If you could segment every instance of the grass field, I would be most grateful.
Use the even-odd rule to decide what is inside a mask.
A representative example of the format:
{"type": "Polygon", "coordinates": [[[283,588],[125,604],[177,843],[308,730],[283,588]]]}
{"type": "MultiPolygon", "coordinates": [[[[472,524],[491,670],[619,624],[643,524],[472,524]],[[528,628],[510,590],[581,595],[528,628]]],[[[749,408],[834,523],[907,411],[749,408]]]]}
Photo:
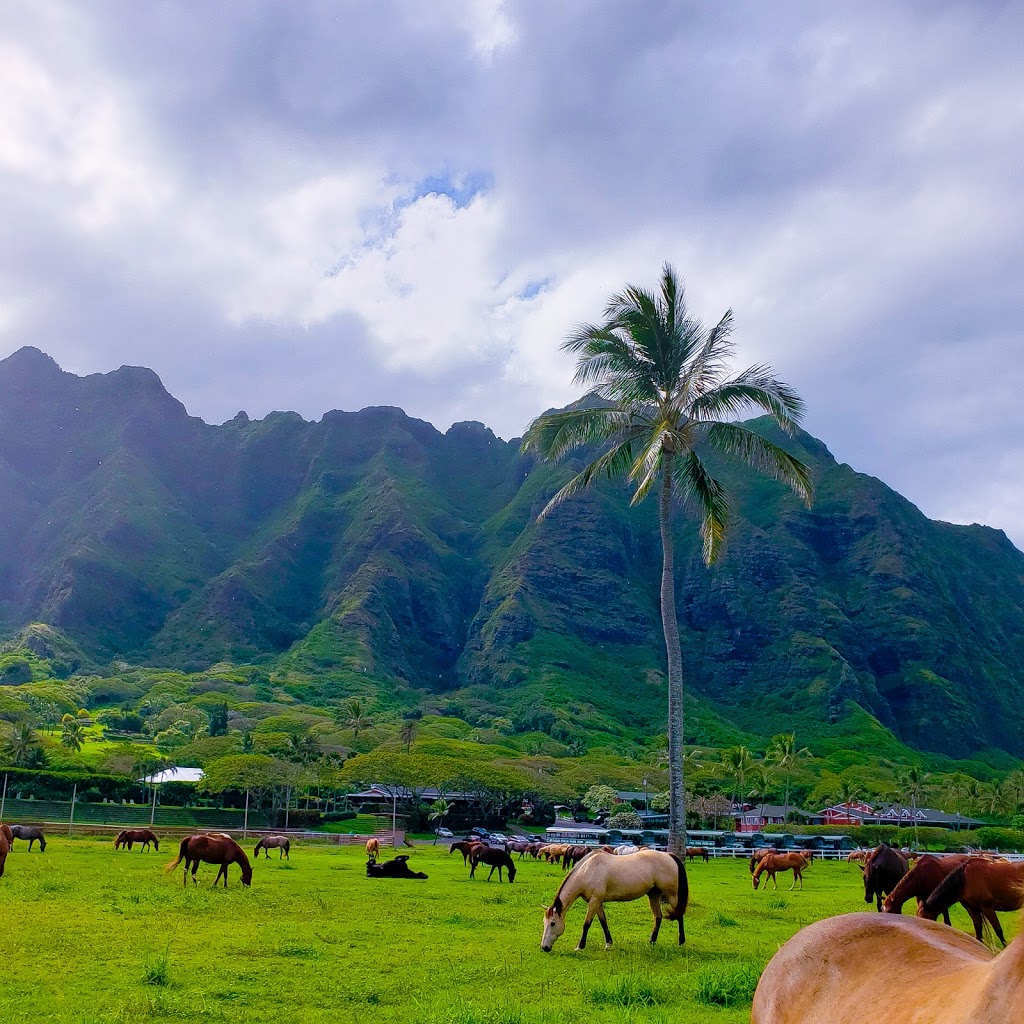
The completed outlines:
{"type": "MultiPolygon", "coordinates": [[[[180,870],[168,876],[161,869],[177,853],[167,845],[158,853],[115,853],[108,842],[54,838],[43,856],[17,843],[0,884],[0,1018],[97,1024],[118,1022],[419,1021],[445,1024],[575,1024],[579,1022],[736,1022],[749,1020],[749,999],[760,970],[781,943],[803,925],[831,914],[864,909],[859,870],[844,863],[814,864],[803,892],[752,892],[745,861],[691,865],[686,948],[675,946],[675,928],[667,923],[656,948],[646,942],[651,922],[646,900],[608,907],[615,947],[606,953],[597,924],[585,952],[573,952],[584,914],[581,903],[569,914],[567,931],[550,955],[540,952],[541,902],[550,902],[562,876],[558,868],[524,861],[514,885],[468,879],[459,854],[449,857],[443,846],[410,851],[414,865],[430,875],[427,881],[366,879],[362,849],[307,845],[293,847],[291,861],[259,861],[251,889],[242,888],[232,867],[229,890],[209,888],[217,868],[204,865],[199,888],[182,888],[180,870]]],[[[1007,914],[1008,938],[1018,924],[1007,914]]],[[[962,911],[954,923],[967,927],[962,911]]]]}

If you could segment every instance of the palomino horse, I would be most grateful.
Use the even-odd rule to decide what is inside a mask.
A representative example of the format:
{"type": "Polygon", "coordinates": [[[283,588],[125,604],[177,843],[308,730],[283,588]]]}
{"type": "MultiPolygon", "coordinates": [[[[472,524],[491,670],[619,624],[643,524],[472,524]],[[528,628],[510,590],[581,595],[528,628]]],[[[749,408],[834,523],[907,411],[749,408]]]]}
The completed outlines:
{"type": "Polygon", "coordinates": [[[497,867],[499,876],[499,882],[503,881],[502,874],[503,869],[507,870],[509,883],[515,882],[516,868],[510,854],[504,850],[481,845],[472,851],[469,857],[471,865],[470,878],[474,878],[477,865],[482,863],[491,867],[487,880],[489,881],[497,867]]]}
{"type": "Polygon", "coordinates": [[[379,842],[377,838],[372,837],[366,842],[365,846],[366,854],[369,860],[376,862],[379,857],[379,842]]]}
{"type": "MultiPolygon", "coordinates": [[[[984,920],[989,922],[1004,948],[1007,944],[996,912],[1019,910],[1024,904],[1024,862],[997,861],[978,857],[971,857],[947,875],[919,909],[918,916],[933,920],[957,902],[961,902],[973,921],[977,939],[982,940],[984,920]]],[[[1021,983],[1024,988],[1024,975],[1021,983]]]]}
{"type": "Polygon", "coordinates": [[[858,913],[825,919],[802,929],[780,949],[763,972],[753,1000],[751,1024],[877,1024],[881,1021],[898,1021],[902,1024],[1017,1024],[1024,1019],[1024,931],[998,956],[965,934],[936,923],[886,914],[858,913]]]}
{"type": "Polygon", "coordinates": [[[449,847],[449,854],[457,851],[461,853],[464,859],[464,866],[468,863],[473,850],[483,847],[483,843],[472,841],[458,841],[453,843],[449,847]]]}
{"type": "Polygon", "coordinates": [[[223,875],[225,889],[229,864],[237,863],[241,870],[241,880],[243,885],[250,886],[252,877],[252,868],[245,853],[235,840],[225,834],[198,834],[182,838],[178,857],[164,868],[168,872],[173,871],[184,859],[185,865],[182,883],[186,885],[190,866],[193,882],[197,882],[196,874],[200,862],[219,864],[220,868],[213,884],[216,886],[223,875]]]}
{"type": "Polygon", "coordinates": [[[144,829],[128,829],[120,831],[114,841],[115,850],[124,847],[130,851],[135,843],[140,843],[143,851],[151,844],[159,852],[159,843],[158,838],[152,830],[143,828],[144,829]]]}
{"type": "Polygon", "coordinates": [[[893,891],[899,882],[909,870],[909,864],[906,858],[900,851],[883,844],[869,853],[862,867],[865,893],[864,898],[867,903],[875,899],[877,911],[881,912],[883,897],[893,891]]]}
{"type": "Polygon", "coordinates": [[[541,950],[550,952],[555,940],[565,931],[565,914],[579,898],[586,900],[588,908],[577,950],[584,950],[588,932],[595,916],[600,922],[606,939],[606,949],[611,947],[612,941],[604,910],[604,903],[631,901],[647,895],[654,920],[650,943],[656,942],[663,917],[661,905],[663,901],[667,904],[667,918],[679,921],[679,944],[685,943],[684,916],[688,901],[688,886],[684,861],[676,855],[645,849],[635,856],[622,858],[598,850],[585,858],[566,877],[557,891],[552,905],[545,908],[541,950]]]}
{"type": "Polygon", "coordinates": [[[257,860],[262,849],[268,859],[269,857],[269,848],[276,848],[280,850],[279,859],[286,858],[290,859],[290,840],[285,836],[275,835],[261,837],[256,846],[254,852],[254,856],[257,860]]]}
{"type": "MultiPolygon", "coordinates": [[[[802,853],[794,852],[785,854],[770,853],[761,858],[754,870],[752,882],[755,890],[759,887],[760,878],[763,874],[774,883],[774,888],[778,889],[776,874],[780,872],[792,870],[794,875],[791,890],[795,888],[798,881],[803,889],[803,872],[809,865],[809,859],[802,853]]],[[[765,884],[767,891],[767,880],[765,884]]]]}
{"type": "MultiPolygon", "coordinates": [[[[916,863],[903,877],[882,903],[882,912],[900,914],[905,903],[910,899],[916,898],[918,910],[949,873],[961,865],[968,859],[967,855],[953,855],[940,858],[930,854],[922,854],[916,863]]],[[[951,924],[948,909],[942,915],[947,925],[951,924]]]]}
{"type": "Polygon", "coordinates": [[[43,832],[38,826],[32,825],[10,825],[9,828],[11,834],[14,839],[21,839],[28,842],[30,851],[34,842],[38,841],[40,846],[40,852],[45,852],[46,842],[43,832]]]}

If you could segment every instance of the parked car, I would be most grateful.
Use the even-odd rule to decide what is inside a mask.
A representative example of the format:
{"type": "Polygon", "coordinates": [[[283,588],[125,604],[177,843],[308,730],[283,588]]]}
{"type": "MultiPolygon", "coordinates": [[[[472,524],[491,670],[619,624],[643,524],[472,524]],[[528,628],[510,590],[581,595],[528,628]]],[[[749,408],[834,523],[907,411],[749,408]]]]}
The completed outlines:
{"type": "Polygon", "coordinates": [[[454,833],[447,828],[439,827],[434,831],[438,838],[445,839],[454,839],[454,833]]]}
{"type": "Polygon", "coordinates": [[[467,834],[467,838],[471,839],[475,838],[485,840],[492,834],[489,831],[480,827],[472,827],[467,834]]]}
{"type": "Polygon", "coordinates": [[[508,838],[504,834],[495,832],[496,833],[490,833],[487,839],[488,844],[492,846],[503,846],[508,842],[508,838]]]}

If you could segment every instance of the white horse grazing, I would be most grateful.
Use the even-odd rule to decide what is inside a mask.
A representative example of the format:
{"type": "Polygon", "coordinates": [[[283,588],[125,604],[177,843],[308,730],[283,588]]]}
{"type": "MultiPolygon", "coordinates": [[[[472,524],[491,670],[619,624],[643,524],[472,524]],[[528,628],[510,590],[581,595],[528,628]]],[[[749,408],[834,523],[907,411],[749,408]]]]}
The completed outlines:
{"type": "Polygon", "coordinates": [[[646,849],[634,856],[623,858],[601,851],[595,851],[582,860],[565,879],[557,892],[551,907],[545,907],[541,950],[550,952],[555,941],[565,931],[565,914],[578,899],[586,899],[588,908],[577,950],[585,948],[587,935],[595,915],[600,922],[606,939],[606,949],[611,947],[612,941],[604,910],[604,903],[631,901],[647,895],[654,920],[650,943],[656,942],[662,920],[662,902],[667,904],[667,918],[679,922],[679,944],[685,943],[683,917],[688,903],[688,887],[684,862],[675,855],[646,849]]]}

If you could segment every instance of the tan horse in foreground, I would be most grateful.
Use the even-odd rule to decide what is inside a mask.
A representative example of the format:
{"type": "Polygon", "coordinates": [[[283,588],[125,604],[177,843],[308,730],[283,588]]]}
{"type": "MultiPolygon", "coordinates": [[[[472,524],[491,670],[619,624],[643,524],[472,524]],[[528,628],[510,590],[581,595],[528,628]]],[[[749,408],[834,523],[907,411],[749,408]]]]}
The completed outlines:
{"type": "MultiPolygon", "coordinates": [[[[755,867],[752,880],[754,889],[758,890],[760,879],[763,874],[773,882],[777,891],[778,887],[776,876],[778,872],[792,870],[794,875],[792,890],[799,880],[801,890],[803,886],[802,872],[810,865],[810,858],[801,853],[788,853],[782,854],[770,853],[762,857],[755,867]]],[[[767,880],[765,884],[767,890],[767,880]]]]}
{"type": "Polygon", "coordinates": [[[600,920],[608,949],[613,944],[604,909],[605,902],[625,902],[648,896],[654,924],[649,942],[656,943],[663,917],[662,902],[667,904],[667,918],[679,921],[679,944],[685,943],[684,916],[688,901],[688,886],[684,861],[675,855],[651,850],[645,850],[633,856],[621,857],[601,851],[592,852],[572,870],[559,887],[552,905],[545,908],[541,950],[550,952],[555,941],[565,931],[565,914],[578,899],[585,899],[588,908],[577,950],[585,949],[587,935],[595,916],[600,920]]]}
{"type": "Polygon", "coordinates": [[[874,1024],[889,1020],[901,1024],[1019,1024],[1024,1018],[1024,932],[998,956],[965,934],[934,922],[886,914],[856,913],[823,920],[801,930],[781,948],[765,969],[753,998],[752,1024],[874,1024]]]}

